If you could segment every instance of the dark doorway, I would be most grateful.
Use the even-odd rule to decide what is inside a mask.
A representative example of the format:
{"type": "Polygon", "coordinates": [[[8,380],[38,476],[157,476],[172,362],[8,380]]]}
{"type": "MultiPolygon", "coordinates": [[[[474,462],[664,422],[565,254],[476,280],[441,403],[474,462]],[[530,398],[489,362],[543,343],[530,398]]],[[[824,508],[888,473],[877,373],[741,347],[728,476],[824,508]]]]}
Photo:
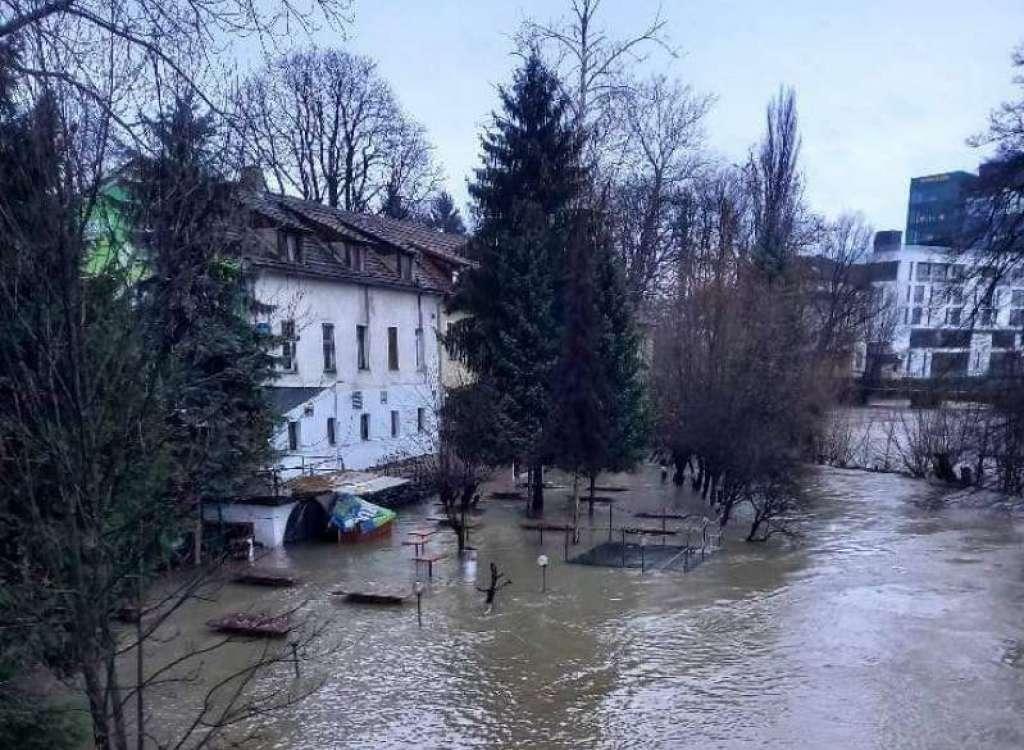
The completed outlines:
{"type": "Polygon", "coordinates": [[[319,502],[314,499],[301,501],[293,508],[287,522],[283,543],[288,544],[313,540],[321,540],[326,535],[328,520],[328,515],[319,502]]]}

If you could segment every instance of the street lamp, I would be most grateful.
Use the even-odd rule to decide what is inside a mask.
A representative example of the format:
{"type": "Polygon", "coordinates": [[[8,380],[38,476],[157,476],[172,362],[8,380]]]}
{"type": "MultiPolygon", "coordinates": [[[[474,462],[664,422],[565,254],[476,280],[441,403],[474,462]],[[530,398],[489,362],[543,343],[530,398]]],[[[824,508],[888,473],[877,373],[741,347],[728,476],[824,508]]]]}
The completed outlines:
{"type": "Polygon", "coordinates": [[[548,564],[548,557],[542,553],[537,559],[537,564],[540,568],[542,572],[542,593],[546,591],[546,571],[548,564]]]}
{"type": "Polygon", "coordinates": [[[642,576],[644,572],[645,554],[645,549],[647,542],[647,538],[645,535],[641,534],[639,542],[640,544],[641,568],[640,572],[642,576]]]}
{"type": "Polygon", "coordinates": [[[417,580],[414,584],[414,591],[416,595],[417,603],[417,618],[419,627],[422,627],[422,609],[421,600],[425,587],[422,581],[417,580]]]}

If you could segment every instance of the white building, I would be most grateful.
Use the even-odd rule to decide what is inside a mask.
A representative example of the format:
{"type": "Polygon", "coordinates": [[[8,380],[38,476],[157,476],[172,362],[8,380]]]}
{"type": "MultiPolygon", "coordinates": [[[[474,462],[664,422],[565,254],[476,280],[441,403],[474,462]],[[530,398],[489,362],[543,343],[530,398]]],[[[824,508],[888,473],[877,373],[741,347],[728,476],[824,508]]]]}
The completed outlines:
{"type": "Polygon", "coordinates": [[[1018,274],[992,285],[990,276],[981,272],[969,255],[952,255],[947,247],[902,245],[899,232],[883,232],[876,236],[874,252],[866,268],[869,280],[895,316],[887,377],[973,377],[1008,373],[1021,347],[1021,332],[1024,327],[1024,279],[1018,274]]]}
{"type": "Polygon", "coordinates": [[[369,468],[397,458],[420,454],[429,448],[440,382],[448,361],[437,334],[445,329],[443,303],[459,270],[467,265],[459,253],[466,238],[440,233],[418,225],[329,208],[317,203],[255,190],[243,197],[252,214],[252,232],[244,255],[254,278],[254,297],[268,308],[258,316],[258,324],[287,339],[279,354],[280,375],[270,392],[285,420],[274,440],[281,453],[281,475],[286,478],[302,472],[369,468]]]}

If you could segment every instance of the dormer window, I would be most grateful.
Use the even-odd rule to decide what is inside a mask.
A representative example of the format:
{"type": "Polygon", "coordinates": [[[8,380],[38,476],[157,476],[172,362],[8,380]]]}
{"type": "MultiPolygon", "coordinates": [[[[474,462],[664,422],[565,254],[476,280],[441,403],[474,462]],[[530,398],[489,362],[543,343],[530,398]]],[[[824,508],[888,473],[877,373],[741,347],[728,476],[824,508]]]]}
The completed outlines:
{"type": "Polygon", "coordinates": [[[283,260],[294,263],[301,262],[302,258],[302,239],[300,234],[294,231],[282,230],[278,230],[278,256],[283,260]]]}
{"type": "Polygon", "coordinates": [[[413,276],[413,257],[400,251],[397,254],[397,269],[399,277],[404,280],[412,280],[413,276]]]}
{"type": "Polygon", "coordinates": [[[345,266],[350,269],[357,271],[364,271],[363,258],[363,249],[360,247],[346,244],[344,248],[343,259],[345,266]]]}

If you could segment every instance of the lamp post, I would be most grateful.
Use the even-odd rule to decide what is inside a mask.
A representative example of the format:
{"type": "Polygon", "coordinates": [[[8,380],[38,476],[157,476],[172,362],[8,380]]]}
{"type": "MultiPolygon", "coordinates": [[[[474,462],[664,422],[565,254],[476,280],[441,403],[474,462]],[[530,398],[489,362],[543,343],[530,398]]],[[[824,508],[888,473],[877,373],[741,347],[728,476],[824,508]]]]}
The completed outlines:
{"type": "Polygon", "coordinates": [[[647,537],[641,533],[639,542],[640,546],[640,551],[641,563],[640,572],[642,576],[644,572],[645,556],[645,549],[647,542],[647,537]]]}
{"type": "Polygon", "coordinates": [[[414,584],[414,591],[416,595],[417,603],[417,618],[419,627],[422,627],[422,604],[421,606],[422,595],[425,587],[422,581],[417,580],[414,584]]]}
{"type": "Polygon", "coordinates": [[[542,553],[537,559],[537,564],[540,568],[542,573],[542,593],[546,592],[546,571],[548,564],[548,557],[542,553]]]}

